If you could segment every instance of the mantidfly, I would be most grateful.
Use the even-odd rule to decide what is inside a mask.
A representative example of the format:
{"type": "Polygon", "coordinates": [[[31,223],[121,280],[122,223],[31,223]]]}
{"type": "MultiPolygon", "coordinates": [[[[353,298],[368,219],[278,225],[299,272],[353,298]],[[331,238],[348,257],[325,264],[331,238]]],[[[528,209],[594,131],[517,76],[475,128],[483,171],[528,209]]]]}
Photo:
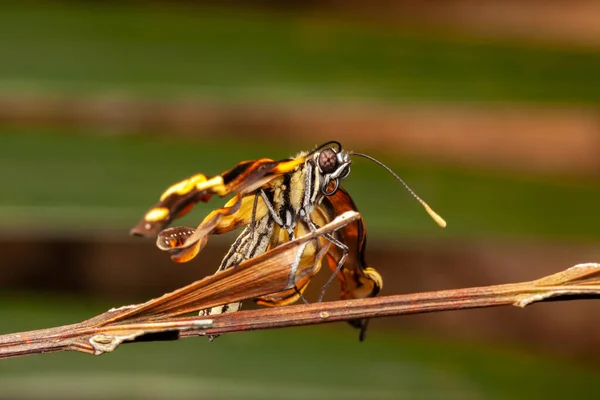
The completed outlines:
{"type": "MultiPolygon", "coordinates": [[[[169,187],[162,195],[159,201],[130,232],[135,235],[152,236],[157,234],[157,246],[170,254],[175,262],[187,262],[194,258],[206,244],[209,235],[227,232],[246,226],[223,259],[217,271],[221,272],[264,253],[282,244],[313,232],[346,211],[358,211],[349,193],[341,187],[340,182],[349,175],[353,156],[368,158],[387,170],[419,201],[432,218],[443,228],[447,223],[415,194],[403,180],[388,167],[367,154],[345,151],[339,142],[330,141],[309,152],[302,152],[292,158],[276,161],[267,158],[242,162],[224,173],[211,177],[201,174],[194,175],[169,187]],[[208,202],[213,195],[226,196],[231,194],[235,195],[225,206],[209,213],[196,229],[184,227],[165,228],[175,219],[187,213],[198,202],[208,202]]],[[[383,279],[376,270],[368,266],[365,260],[366,233],[363,219],[359,217],[356,221],[309,240],[299,254],[289,289],[255,298],[258,305],[279,306],[293,303],[302,297],[311,279],[320,269],[324,260],[334,273],[322,288],[319,297],[319,302],[336,276],[341,284],[341,299],[363,298],[377,296],[383,285],[383,279]]],[[[241,302],[232,302],[202,310],[200,315],[207,316],[213,313],[232,312],[240,309],[241,302]]],[[[351,325],[360,329],[360,340],[364,340],[367,323],[367,319],[349,321],[351,325]]]]}

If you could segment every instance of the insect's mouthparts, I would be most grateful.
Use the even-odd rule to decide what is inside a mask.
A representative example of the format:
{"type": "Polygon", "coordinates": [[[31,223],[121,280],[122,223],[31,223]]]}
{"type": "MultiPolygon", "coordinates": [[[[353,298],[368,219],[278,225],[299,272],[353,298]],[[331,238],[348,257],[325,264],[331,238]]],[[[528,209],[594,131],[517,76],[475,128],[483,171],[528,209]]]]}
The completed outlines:
{"type": "Polygon", "coordinates": [[[438,214],[423,200],[406,184],[404,180],[399,177],[392,169],[380,161],[366,154],[361,153],[351,152],[350,155],[362,157],[370,160],[374,162],[385,169],[397,179],[409,192],[425,209],[430,216],[440,227],[445,228],[447,224],[445,220],[438,214]]]}

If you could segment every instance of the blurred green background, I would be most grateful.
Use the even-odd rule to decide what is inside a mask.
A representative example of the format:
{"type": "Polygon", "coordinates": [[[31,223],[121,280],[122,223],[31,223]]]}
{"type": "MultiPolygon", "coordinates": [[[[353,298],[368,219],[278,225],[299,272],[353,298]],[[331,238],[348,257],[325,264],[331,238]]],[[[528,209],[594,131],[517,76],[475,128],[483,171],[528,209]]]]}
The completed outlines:
{"type": "MultiPolygon", "coordinates": [[[[369,6],[352,1],[224,3],[218,7],[200,2],[155,2],[29,1],[24,3],[0,2],[0,255],[0,332],[7,333],[80,321],[114,306],[158,296],[212,272],[235,236],[214,237],[195,264],[171,265],[148,240],[128,238],[128,231],[171,183],[197,172],[215,175],[243,160],[264,157],[280,159],[333,139],[385,161],[449,222],[447,230],[440,230],[395,180],[374,164],[358,159],[344,184],[362,211],[369,233],[369,259],[385,277],[385,294],[530,280],[580,263],[599,260],[600,219],[594,211],[600,199],[598,148],[600,141],[600,42],[594,39],[600,16],[600,8],[582,1],[560,9],[562,20],[576,24],[553,25],[556,9],[531,1],[508,6],[489,0],[481,4],[389,1],[369,6]],[[495,10],[495,24],[481,24],[495,10]]],[[[530,310],[484,310],[373,321],[366,343],[358,343],[354,330],[338,325],[225,335],[211,344],[202,338],[178,342],[129,345],[101,358],[66,353],[7,360],[0,362],[0,398],[374,398],[588,398],[597,392],[598,328],[597,304],[589,302],[535,306],[530,310]]],[[[222,201],[215,198],[211,204],[199,206],[180,223],[192,226],[222,201]]]]}

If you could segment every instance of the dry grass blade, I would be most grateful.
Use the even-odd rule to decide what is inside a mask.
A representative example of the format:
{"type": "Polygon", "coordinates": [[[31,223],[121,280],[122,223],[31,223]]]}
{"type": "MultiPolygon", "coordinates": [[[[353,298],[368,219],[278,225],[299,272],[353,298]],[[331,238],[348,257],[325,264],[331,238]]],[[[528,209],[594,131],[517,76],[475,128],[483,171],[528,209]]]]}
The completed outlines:
{"type": "Polygon", "coordinates": [[[359,219],[361,215],[356,212],[350,211],[340,215],[326,225],[306,235],[284,244],[234,267],[210,276],[145,303],[117,308],[77,324],[49,329],[0,336],[0,358],[14,356],[64,350],[74,350],[96,354],[111,351],[124,341],[132,341],[141,336],[152,334],[201,326],[207,326],[209,320],[187,322],[177,321],[175,317],[187,314],[218,305],[255,298],[289,289],[294,286],[293,276],[305,246],[311,241],[359,219]]]}

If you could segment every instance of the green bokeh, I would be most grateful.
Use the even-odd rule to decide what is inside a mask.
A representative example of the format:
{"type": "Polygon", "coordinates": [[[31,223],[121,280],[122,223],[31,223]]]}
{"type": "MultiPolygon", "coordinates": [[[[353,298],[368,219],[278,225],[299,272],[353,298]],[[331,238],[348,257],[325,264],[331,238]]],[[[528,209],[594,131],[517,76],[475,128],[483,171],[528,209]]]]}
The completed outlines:
{"type": "Polygon", "coordinates": [[[85,2],[80,7],[71,1],[69,7],[44,3],[28,7],[0,2],[0,85],[9,90],[46,90],[55,93],[85,93],[98,91],[156,96],[202,95],[220,99],[322,99],[413,101],[420,100],[549,102],[598,104],[600,99],[600,51],[527,46],[513,42],[493,42],[440,32],[352,23],[330,16],[185,7],[133,6],[85,2]]]}

